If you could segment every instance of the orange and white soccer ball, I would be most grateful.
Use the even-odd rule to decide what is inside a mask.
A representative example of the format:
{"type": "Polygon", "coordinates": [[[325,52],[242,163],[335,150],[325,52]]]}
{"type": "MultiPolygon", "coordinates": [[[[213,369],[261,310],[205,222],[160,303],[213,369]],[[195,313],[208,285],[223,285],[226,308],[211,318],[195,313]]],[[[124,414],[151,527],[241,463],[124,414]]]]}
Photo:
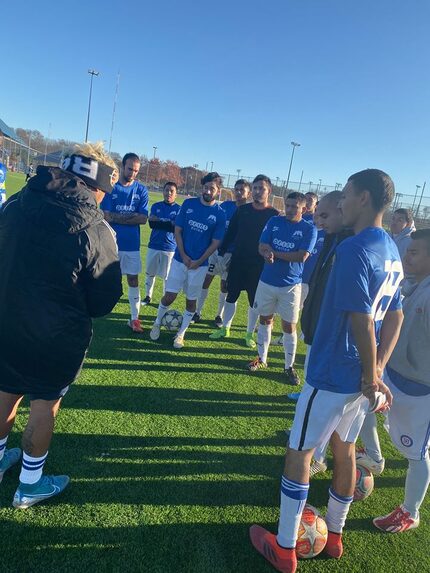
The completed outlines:
{"type": "Polygon", "coordinates": [[[368,469],[361,465],[357,463],[356,468],[356,484],[354,492],[353,500],[358,501],[366,499],[372,492],[374,488],[374,480],[373,475],[368,469]]]}
{"type": "Polygon", "coordinates": [[[303,511],[297,538],[296,551],[297,556],[301,558],[312,558],[319,554],[324,548],[327,542],[328,532],[326,523],[316,508],[307,504],[303,511]]]}

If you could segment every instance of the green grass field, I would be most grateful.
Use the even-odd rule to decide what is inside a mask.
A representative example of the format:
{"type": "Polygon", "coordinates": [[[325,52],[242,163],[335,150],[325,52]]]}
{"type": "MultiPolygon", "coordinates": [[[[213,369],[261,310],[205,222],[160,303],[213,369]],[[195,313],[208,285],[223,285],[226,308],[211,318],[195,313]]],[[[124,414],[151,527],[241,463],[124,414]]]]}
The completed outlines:
{"type": "MultiPolygon", "coordinates": [[[[203,322],[189,328],[186,347],[181,351],[172,350],[172,336],[164,332],[157,343],[149,341],[148,330],[157,310],[154,304],[143,310],[145,335],[135,336],[126,326],[129,304],[125,295],[109,317],[95,321],[94,338],[82,375],[71,389],[58,416],[56,430],[45,470],[50,473],[65,473],[71,476],[71,486],[58,498],[24,511],[10,508],[19,473],[17,468],[6,475],[0,487],[2,558],[1,570],[10,573],[116,571],[159,573],[268,573],[274,570],[252,549],[248,537],[249,524],[260,523],[275,531],[278,513],[279,485],[285,447],[285,427],[290,426],[295,406],[285,398],[291,388],[282,384],[283,348],[271,347],[268,370],[250,375],[243,367],[254,354],[242,344],[247,304],[242,297],[230,341],[216,344],[207,340],[217,303],[217,278],[205,307],[203,322]]],[[[345,555],[339,562],[320,558],[300,562],[300,572],[396,573],[410,569],[429,573],[430,505],[426,500],[421,512],[422,524],[418,530],[399,535],[380,534],[370,520],[393,509],[402,499],[406,465],[381,428],[380,434],[387,463],[371,497],[352,506],[344,538],[345,555]]],[[[329,471],[312,480],[309,502],[324,511],[330,477],[329,471]]],[[[8,446],[18,446],[28,410],[22,407],[8,446]]],[[[21,186],[23,178],[12,174],[7,182],[9,194],[21,186]]],[[[301,371],[305,355],[302,344],[297,358],[301,371]]],[[[143,227],[142,246],[147,244],[148,228],[143,227]]],[[[183,310],[182,296],[173,307],[183,310]]],[[[158,283],[155,300],[160,298],[161,289],[158,283]]]]}

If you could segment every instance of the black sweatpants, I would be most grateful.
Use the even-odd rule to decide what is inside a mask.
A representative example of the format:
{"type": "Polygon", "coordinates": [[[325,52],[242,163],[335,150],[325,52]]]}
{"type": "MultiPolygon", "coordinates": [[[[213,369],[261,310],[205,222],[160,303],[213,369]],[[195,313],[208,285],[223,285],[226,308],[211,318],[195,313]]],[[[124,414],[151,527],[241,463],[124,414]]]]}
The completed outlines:
{"type": "Polygon", "coordinates": [[[249,306],[253,308],[255,295],[259,280],[263,269],[264,263],[259,261],[253,262],[237,260],[235,261],[233,256],[229,268],[227,280],[227,296],[226,301],[230,303],[235,303],[239,298],[241,291],[246,291],[248,296],[249,306]]]}

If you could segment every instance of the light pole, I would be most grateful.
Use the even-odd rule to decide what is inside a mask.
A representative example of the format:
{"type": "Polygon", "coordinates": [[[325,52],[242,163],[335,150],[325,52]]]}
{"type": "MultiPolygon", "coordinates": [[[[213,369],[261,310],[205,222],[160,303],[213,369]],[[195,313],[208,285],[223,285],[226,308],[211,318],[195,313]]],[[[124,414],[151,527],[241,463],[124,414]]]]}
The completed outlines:
{"type": "Polygon", "coordinates": [[[213,170],[213,163],[215,162],[211,161],[211,173],[213,170]]]}
{"type": "Polygon", "coordinates": [[[302,170],[299,184],[298,191],[299,193],[301,188],[303,177],[304,171],[302,170]]]}
{"type": "Polygon", "coordinates": [[[319,178],[319,183],[317,189],[317,195],[320,191],[321,185],[322,180],[320,179],[319,178]]]}
{"type": "Polygon", "coordinates": [[[195,170],[195,178],[194,182],[193,193],[195,194],[197,178],[197,172],[198,164],[193,164],[193,166],[195,170]]]}
{"type": "Polygon", "coordinates": [[[27,167],[29,166],[30,162],[30,151],[31,145],[32,131],[30,131],[29,134],[28,155],[27,160],[27,167]]]}
{"type": "Polygon", "coordinates": [[[418,205],[415,216],[418,217],[424,192],[425,187],[426,185],[426,181],[425,181],[422,187],[420,199],[418,205]]]}
{"type": "Polygon", "coordinates": [[[157,146],[153,146],[153,151],[154,149],[153,156],[153,160],[157,159],[156,158],[156,152],[158,148],[157,146]]]}
{"type": "Polygon", "coordinates": [[[294,156],[295,150],[295,148],[300,146],[300,143],[299,143],[292,141],[291,143],[292,147],[292,151],[289,168],[286,184],[286,192],[288,192],[288,187],[291,170],[294,156]]]}
{"type": "Polygon", "coordinates": [[[92,69],[89,69],[88,72],[91,75],[90,84],[89,98],[88,109],[87,119],[86,130],[85,142],[89,141],[88,140],[89,123],[90,117],[91,104],[92,94],[93,77],[99,75],[99,72],[96,71],[92,69]]]}
{"type": "Polygon", "coordinates": [[[413,202],[412,209],[413,211],[415,204],[418,193],[418,191],[421,187],[420,185],[416,185],[416,189],[413,202]]]}
{"type": "Polygon", "coordinates": [[[237,169],[236,172],[237,170],[237,176],[239,180],[240,177],[241,169],[237,169]]]}

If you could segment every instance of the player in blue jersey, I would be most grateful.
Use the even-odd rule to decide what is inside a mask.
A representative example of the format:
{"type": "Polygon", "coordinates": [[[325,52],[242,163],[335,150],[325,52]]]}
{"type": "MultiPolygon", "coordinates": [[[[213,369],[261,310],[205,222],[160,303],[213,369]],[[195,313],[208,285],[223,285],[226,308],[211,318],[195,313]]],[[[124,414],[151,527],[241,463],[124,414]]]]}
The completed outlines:
{"type": "Polygon", "coordinates": [[[329,557],[340,558],[343,552],[342,532],[352,499],[355,485],[355,442],[367,410],[378,408],[385,397],[385,406],[391,406],[393,396],[381,380],[381,370],[385,365],[397,340],[402,318],[399,286],[403,273],[397,247],[382,227],[382,216],[394,197],[394,183],[386,173],[375,169],[368,169],[351,175],[343,191],[340,205],[344,226],[354,230],[354,236],[344,240],[336,249],[336,258],[328,283],[310,354],[306,383],[298,402],[289,442],[281,488],[281,502],[278,534],[274,535],[259,526],[252,526],[250,532],[253,545],[277,569],[285,573],[295,573],[297,566],[295,547],[302,512],[308,495],[310,462],[315,448],[326,445],[330,437],[334,460],[333,482],[330,489],[326,520],[329,532],[325,552],[329,557]]]}
{"type": "Polygon", "coordinates": [[[303,265],[315,245],[317,233],[316,227],[311,223],[302,219],[306,201],[303,193],[293,192],[288,194],[285,203],[285,216],[275,216],[268,221],[260,237],[259,253],[264,258],[265,264],[258,285],[255,297],[254,308],[260,316],[260,321],[257,337],[258,357],[247,365],[251,372],[267,367],[267,359],[274,314],[278,313],[281,317],[283,333],[283,343],[285,355],[285,372],[287,384],[299,384],[299,378],[293,367],[297,345],[296,325],[298,321],[300,306],[303,265]]]}
{"type": "Polygon", "coordinates": [[[313,220],[316,209],[318,202],[318,195],[315,193],[310,191],[306,193],[305,192],[306,202],[306,210],[304,214],[303,213],[303,218],[304,220],[313,222],[313,220]]]}
{"type": "Polygon", "coordinates": [[[174,234],[176,217],[180,209],[180,205],[175,202],[177,193],[177,185],[173,182],[166,182],[163,188],[163,194],[164,200],[153,204],[150,211],[149,224],[152,230],[149,241],[146,257],[146,284],[145,282],[146,295],[142,302],[144,306],[151,302],[156,275],[163,279],[163,295],[164,291],[165,281],[168,275],[176,246],[176,242],[174,234]]]}
{"type": "Polygon", "coordinates": [[[6,195],[5,190],[6,192],[5,182],[6,178],[7,170],[6,166],[2,163],[0,161],[0,208],[2,205],[6,200],[6,195]]]}
{"type": "MultiPolygon", "coordinates": [[[[227,295],[227,282],[228,268],[234,247],[232,244],[223,256],[219,256],[217,251],[211,255],[209,259],[208,270],[197,304],[197,309],[193,319],[194,323],[200,321],[203,307],[208,295],[210,285],[216,275],[220,276],[221,280],[218,309],[214,322],[217,327],[221,327],[223,322],[224,307],[227,295]]],[[[239,179],[234,186],[234,192],[235,200],[228,200],[221,203],[221,207],[224,211],[226,215],[226,230],[227,230],[231,219],[238,207],[247,203],[250,195],[251,189],[250,183],[243,179],[239,179]]]]}
{"type": "Polygon", "coordinates": [[[184,201],[175,222],[175,234],[177,246],[166,283],[164,295],[159,305],[156,319],[149,334],[152,340],[158,340],[162,318],[181,290],[185,293],[186,301],[186,309],[183,314],[181,326],[175,337],[173,347],[179,349],[184,346],[184,335],[190,324],[196,310],[196,303],[202,287],[207,271],[209,257],[218,248],[225,231],[225,213],[216,202],[223,181],[217,172],[211,172],[201,179],[202,189],[200,198],[191,198],[184,201]]]}
{"type": "Polygon", "coordinates": [[[140,250],[140,225],[146,224],[148,216],[148,192],[145,186],[136,180],[140,167],[140,159],[135,153],[127,153],[123,158],[120,178],[111,195],[106,195],[101,205],[106,219],[115,230],[118,248],[122,274],[127,276],[128,290],[128,295],[131,313],[131,317],[127,324],[135,333],[142,333],[143,329],[139,317],[141,298],[138,277],[142,269],[140,250]]]}

